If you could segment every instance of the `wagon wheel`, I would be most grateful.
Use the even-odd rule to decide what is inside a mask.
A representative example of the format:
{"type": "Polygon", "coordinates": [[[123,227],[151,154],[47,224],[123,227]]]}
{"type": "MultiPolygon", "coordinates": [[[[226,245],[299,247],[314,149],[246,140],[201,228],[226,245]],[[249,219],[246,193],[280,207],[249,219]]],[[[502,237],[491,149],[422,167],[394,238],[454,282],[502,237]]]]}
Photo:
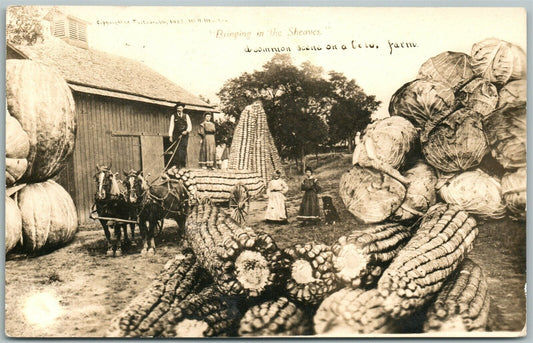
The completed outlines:
{"type": "Polygon", "coordinates": [[[245,186],[239,183],[233,189],[230,195],[229,202],[229,208],[233,210],[231,210],[231,218],[240,224],[244,223],[245,220],[248,213],[250,198],[247,190],[245,186]]]}

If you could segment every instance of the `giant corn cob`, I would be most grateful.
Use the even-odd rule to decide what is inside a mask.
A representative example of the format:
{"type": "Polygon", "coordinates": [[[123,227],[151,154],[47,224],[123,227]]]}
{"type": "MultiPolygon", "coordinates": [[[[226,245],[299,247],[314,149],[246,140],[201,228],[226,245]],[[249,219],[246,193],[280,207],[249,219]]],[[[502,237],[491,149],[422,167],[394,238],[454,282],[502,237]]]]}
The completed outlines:
{"type": "Polygon", "coordinates": [[[383,299],[378,291],[374,289],[367,291],[360,289],[343,288],[339,291],[332,294],[323,301],[317,311],[313,319],[315,332],[320,335],[350,336],[356,334],[387,333],[392,333],[396,331],[394,322],[390,320],[383,307],[383,299]]]}
{"type": "Polygon", "coordinates": [[[227,295],[241,295],[253,297],[257,296],[269,289],[275,288],[283,281],[286,269],[283,265],[282,253],[270,236],[264,233],[257,233],[249,228],[242,228],[219,208],[209,203],[202,203],[197,206],[188,218],[186,230],[186,236],[191,246],[197,255],[199,261],[212,275],[220,290],[227,295]]]}
{"type": "Polygon", "coordinates": [[[179,169],[175,166],[173,166],[166,171],[166,176],[171,180],[176,179],[182,181],[184,186],[186,187],[189,194],[189,198],[194,199],[198,196],[197,191],[196,178],[192,175],[191,175],[190,171],[186,169],[179,169]]]}
{"type": "Polygon", "coordinates": [[[158,322],[160,318],[166,314],[174,304],[181,301],[190,294],[196,290],[202,283],[203,277],[195,256],[190,252],[185,252],[168,261],[161,273],[148,288],[133,300],[113,321],[111,326],[106,335],[108,337],[143,337],[158,335],[158,331],[154,331],[154,323],[158,322]]]}
{"type": "Polygon", "coordinates": [[[192,294],[174,307],[156,324],[157,330],[162,337],[202,337],[225,336],[235,336],[237,331],[239,321],[241,317],[237,308],[237,304],[231,299],[224,297],[215,286],[205,287],[199,294],[192,294]]]}
{"type": "Polygon", "coordinates": [[[266,185],[276,170],[283,172],[280,159],[271,134],[269,130],[265,112],[260,102],[258,101],[245,108],[242,113],[235,129],[229,155],[229,168],[239,170],[250,170],[260,173],[266,185]]]}
{"type": "Polygon", "coordinates": [[[465,259],[456,272],[447,280],[442,289],[430,307],[427,314],[427,319],[424,325],[424,331],[428,332],[443,331],[448,332],[485,331],[487,326],[490,302],[490,297],[487,291],[488,287],[485,277],[480,267],[475,263],[469,259],[465,259]]]}
{"type": "Polygon", "coordinates": [[[193,169],[189,170],[185,169],[178,170],[172,168],[166,173],[182,181],[188,189],[191,195],[195,195],[199,198],[208,198],[213,202],[227,202],[231,196],[237,185],[243,185],[246,189],[249,197],[255,197],[264,190],[265,184],[260,173],[243,170],[215,170],[193,169]]]}
{"type": "Polygon", "coordinates": [[[367,287],[373,285],[381,275],[383,271],[406,243],[411,236],[411,229],[399,224],[383,224],[373,226],[364,230],[354,231],[347,236],[342,236],[332,247],[333,256],[332,260],[337,279],[346,286],[354,288],[363,287],[367,287]]]}
{"type": "Polygon", "coordinates": [[[311,321],[309,316],[300,308],[294,303],[289,301],[286,297],[282,297],[275,300],[267,301],[258,305],[252,306],[245,314],[240,323],[239,336],[279,336],[302,335],[309,334],[311,329],[311,321]]]}
{"type": "Polygon", "coordinates": [[[417,231],[385,271],[378,283],[377,287],[381,294],[386,298],[384,304],[386,311],[394,318],[400,318],[411,314],[422,307],[439,291],[447,277],[453,272],[473,246],[473,242],[478,232],[475,220],[466,213],[454,205],[440,203],[430,208],[423,218],[417,231]]]}
{"type": "Polygon", "coordinates": [[[315,243],[308,243],[306,244],[298,244],[293,247],[283,250],[288,257],[288,263],[290,267],[291,273],[286,286],[289,297],[304,304],[315,305],[332,292],[338,288],[338,284],[333,270],[332,259],[332,253],[330,247],[323,244],[315,243]]]}

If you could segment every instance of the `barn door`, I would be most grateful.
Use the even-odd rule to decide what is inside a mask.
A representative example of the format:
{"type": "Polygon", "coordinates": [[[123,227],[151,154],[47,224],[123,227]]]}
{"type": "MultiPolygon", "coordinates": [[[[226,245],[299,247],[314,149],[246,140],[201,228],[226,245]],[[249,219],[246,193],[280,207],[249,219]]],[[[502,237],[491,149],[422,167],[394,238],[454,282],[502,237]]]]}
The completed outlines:
{"type": "Polygon", "coordinates": [[[163,145],[163,137],[159,136],[140,136],[141,140],[141,148],[142,168],[145,176],[149,182],[150,182],[158,178],[164,170],[163,145]]]}

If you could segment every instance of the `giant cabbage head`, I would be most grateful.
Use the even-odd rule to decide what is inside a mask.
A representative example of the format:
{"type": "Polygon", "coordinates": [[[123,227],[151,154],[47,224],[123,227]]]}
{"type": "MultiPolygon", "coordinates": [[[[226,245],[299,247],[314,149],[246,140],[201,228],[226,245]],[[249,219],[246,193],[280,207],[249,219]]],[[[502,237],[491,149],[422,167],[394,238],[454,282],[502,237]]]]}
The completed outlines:
{"type": "Polygon", "coordinates": [[[527,120],[526,103],[521,103],[515,106],[509,105],[497,110],[484,120],[484,127],[493,157],[506,169],[526,167],[527,126],[527,120]]]}
{"type": "Polygon", "coordinates": [[[505,215],[506,211],[505,205],[502,198],[501,185],[499,180],[478,169],[469,171],[458,174],[449,180],[444,186],[440,188],[439,193],[442,199],[449,204],[454,204],[459,206],[466,211],[472,214],[477,215],[483,218],[492,218],[496,219],[501,218],[505,215]]]}
{"type": "Polygon", "coordinates": [[[474,74],[471,67],[470,56],[465,53],[446,51],[427,60],[420,68],[417,77],[419,79],[429,79],[442,82],[450,88],[455,91],[461,87],[474,77],[474,74]]]}
{"type": "Polygon", "coordinates": [[[471,109],[485,116],[489,115],[493,111],[494,111],[498,103],[498,91],[495,85],[483,78],[475,78],[459,90],[457,94],[457,99],[462,105],[471,109]]]}
{"type": "Polygon", "coordinates": [[[526,77],[526,64],[527,60],[525,52],[518,46],[502,40],[493,38],[489,38],[477,43],[472,46],[471,55],[472,58],[471,63],[475,75],[482,77],[494,83],[502,85],[512,80],[522,79],[526,77]]]}
{"type": "Polygon", "coordinates": [[[451,114],[441,122],[429,133],[427,141],[422,145],[422,150],[427,162],[434,167],[444,172],[448,172],[464,171],[478,165],[488,151],[488,146],[483,127],[481,114],[467,108],[463,108],[456,111],[451,114]]]}
{"type": "Polygon", "coordinates": [[[525,167],[512,172],[506,173],[502,178],[501,185],[503,198],[506,205],[511,214],[512,218],[519,220],[526,220],[526,203],[527,181],[527,173],[525,167]]]}
{"type": "Polygon", "coordinates": [[[397,169],[403,166],[408,154],[413,148],[417,140],[418,134],[416,129],[407,119],[398,116],[394,116],[379,120],[367,126],[365,130],[361,143],[357,145],[354,154],[354,162],[362,166],[370,166],[368,159],[376,159],[397,169]]]}
{"type": "Polygon", "coordinates": [[[415,80],[404,85],[394,93],[390,101],[389,108],[389,112],[391,116],[402,116],[408,119],[417,129],[423,129],[427,122],[439,122],[453,111],[455,100],[454,91],[445,84],[435,80],[415,80]]]}
{"type": "Polygon", "coordinates": [[[509,82],[505,86],[500,89],[499,94],[499,100],[497,108],[502,108],[509,105],[514,106],[518,105],[527,101],[527,79],[517,80],[509,82]]]}

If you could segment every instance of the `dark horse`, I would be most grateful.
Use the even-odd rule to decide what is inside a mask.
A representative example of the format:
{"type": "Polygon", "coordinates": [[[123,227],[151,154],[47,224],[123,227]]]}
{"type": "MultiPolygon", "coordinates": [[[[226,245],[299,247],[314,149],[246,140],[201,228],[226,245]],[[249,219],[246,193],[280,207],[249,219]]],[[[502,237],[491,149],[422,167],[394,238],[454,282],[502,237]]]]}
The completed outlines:
{"type": "MultiPolygon", "coordinates": [[[[95,178],[97,185],[97,191],[95,195],[94,209],[98,215],[98,217],[115,218],[120,220],[99,219],[100,222],[103,227],[107,241],[107,256],[121,256],[123,252],[123,248],[127,248],[132,244],[128,236],[126,223],[122,222],[121,220],[130,220],[131,214],[130,206],[126,194],[126,188],[121,182],[116,179],[117,174],[111,172],[110,167],[97,165],[97,171],[95,178]],[[121,241],[122,230],[124,234],[124,247],[121,241]]],[[[133,236],[134,224],[131,230],[133,236]]]]}
{"type": "Polygon", "coordinates": [[[169,218],[174,219],[182,231],[185,229],[185,224],[189,209],[189,198],[187,190],[181,181],[177,180],[173,180],[166,177],[161,178],[157,183],[149,185],[141,172],[137,172],[136,192],[141,204],[138,213],[138,220],[143,242],[143,247],[140,254],[155,254],[155,229],[162,226],[165,218],[169,218]]]}

